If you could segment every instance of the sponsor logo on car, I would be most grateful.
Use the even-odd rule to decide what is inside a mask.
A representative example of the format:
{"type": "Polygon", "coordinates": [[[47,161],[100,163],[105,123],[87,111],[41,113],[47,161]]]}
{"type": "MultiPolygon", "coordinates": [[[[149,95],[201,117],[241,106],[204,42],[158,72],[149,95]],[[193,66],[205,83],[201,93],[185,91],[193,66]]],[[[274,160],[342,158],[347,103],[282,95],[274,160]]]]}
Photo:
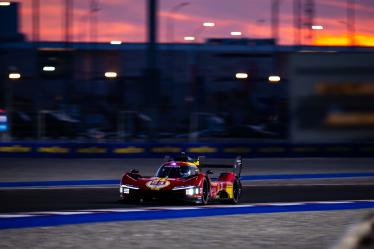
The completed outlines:
{"type": "Polygon", "coordinates": [[[166,179],[161,179],[157,178],[147,182],[146,185],[149,188],[153,190],[161,190],[159,189],[164,188],[170,185],[170,181],[164,180],[166,179]]]}

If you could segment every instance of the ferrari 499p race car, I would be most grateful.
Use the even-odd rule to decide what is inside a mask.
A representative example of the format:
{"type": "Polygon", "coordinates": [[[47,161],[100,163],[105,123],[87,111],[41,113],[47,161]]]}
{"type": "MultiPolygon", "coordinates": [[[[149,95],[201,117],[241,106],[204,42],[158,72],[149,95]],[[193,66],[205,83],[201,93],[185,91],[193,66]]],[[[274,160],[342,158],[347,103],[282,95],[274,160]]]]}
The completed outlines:
{"type": "Polygon", "coordinates": [[[204,164],[202,156],[194,160],[183,153],[175,158],[166,158],[164,162],[153,177],[142,176],[136,169],[124,174],[120,182],[120,196],[123,201],[131,201],[131,202],[151,200],[180,200],[205,205],[211,200],[218,200],[223,202],[235,204],[238,203],[242,190],[242,186],[240,180],[240,176],[242,165],[242,161],[241,157],[237,157],[235,161],[232,165],[216,164],[204,164]],[[203,171],[204,168],[230,168],[232,169],[220,174],[217,179],[213,180],[209,175],[214,173],[211,170],[203,171]]]}

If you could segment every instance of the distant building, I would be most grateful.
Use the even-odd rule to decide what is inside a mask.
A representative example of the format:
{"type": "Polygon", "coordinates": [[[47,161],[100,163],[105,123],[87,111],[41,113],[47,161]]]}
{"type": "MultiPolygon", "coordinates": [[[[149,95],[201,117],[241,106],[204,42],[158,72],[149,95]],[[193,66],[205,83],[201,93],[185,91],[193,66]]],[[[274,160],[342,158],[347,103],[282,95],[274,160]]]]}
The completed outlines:
{"type": "MultiPolygon", "coordinates": [[[[14,109],[35,113],[41,110],[77,110],[81,112],[96,112],[94,120],[108,124],[116,124],[118,113],[131,112],[147,113],[150,104],[160,111],[160,119],[165,130],[174,129],[188,129],[191,112],[203,112],[227,118],[231,125],[255,122],[261,122],[274,112],[276,103],[287,98],[287,77],[283,72],[286,68],[279,65],[278,60],[287,61],[283,58],[288,52],[288,48],[275,54],[272,46],[225,45],[199,44],[159,44],[159,64],[161,78],[160,95],[155,97],[145,78],[146,44],[128,44],[116,45],[100,43],[75,43],[69,44],[56,42],[22,43],[0,43],[0,61],[3,65],[0,69],[0,74],[4,76],[0,83],[0,87],[9,82],[7,76],[11,68],[22,75],[21,80],[12,81],[14,109]],[[267,77],[274,75],[281,75],[282,81],[278,84],[270,84],[267,77]],[[237,73],[246,73],[247,78],[236,78],[237,73]],[[173,122],[168,121],[173,117],[173,122]]],[[[90,122],[94,119],[84,115],[90,122]]]]}
{"type": "Polygon", "coordinates": [[[19,14],[18,16],[19,7],[20,3],[14,2],[1,2],[3,3],[0,7],[0,42],[17,42],[22,41],[24,40],[24,36],[19,32],[19,14]]]}
{"type": "Polygon", "coordinates": [[[372,48],[370,53],[356,50],[348,53],[338,53],[335,51],[327,51],[324,53],[311,53],[310,51],[294,54],[290,56],[289,75],[290,79],[290,128],[292,141],[298,143],[318,143],[323,141],[328,143],[374,141],[374,54],[372,48]]]}
{"type": "MultiPolygon", "coordinates": [[[[167,44],[159,44],[160,56],[159,67],[161,71],[161,91],[163,99],[168,101],[173,107],[185,105],[185,98],[204,105],[219,96],[225,97],[227,101],[237,101],[235,94],[243,95],[244,93],[257,98],[270,97],[287,98],[287,78],[284,74],[285,67],[279,60],[285,61],[286,56],[290,49],[286,46],[275,53],[273,46],[223,45],[207,43],[203,44],[175,44],[171,46],[167,44]],[[282,84],[269,84],[268,77],[275,74],[282,74],[282,84]],[[245,73],[249,76],[245,79],[235,78],[237,73],[245,73]]],[[[72,82],[70,86],[77,93],[104,96],[113,91],[112,87],[118,87],[118,81],[124,88],[120,91],[115,91],[129,108],[134,108],[139,105],[140,95],[148,88],[144,82],[144,74],[146,55],[146,44],[126,44],[118,45],[104,44],[72,43],[67,48],[65,43],[53,42],[37,43],[37,51],[32,43],[5,43],[0,46],[0,51],[7,52],[0,59],[4,65],[0,70],[5,75],[11,67],[21,71],[24,85],[21,89],[16,89],[17,93],[27,98],[31,97],[30,91],[36,91],[37,84],[44,89],[45,94],[57,94],[58,88],[63,94],[66,81],[72,82]],[[118,77],[110,78],[104,77],[106,72],[116,72],[118,77]],[[44,67],[53,67],[53,70],[44,70],[44,67]],[[27,84],[31,80],[35,84],[27,84]]],[[[43,98],[44,102],[49,98],[43,98]]]]}

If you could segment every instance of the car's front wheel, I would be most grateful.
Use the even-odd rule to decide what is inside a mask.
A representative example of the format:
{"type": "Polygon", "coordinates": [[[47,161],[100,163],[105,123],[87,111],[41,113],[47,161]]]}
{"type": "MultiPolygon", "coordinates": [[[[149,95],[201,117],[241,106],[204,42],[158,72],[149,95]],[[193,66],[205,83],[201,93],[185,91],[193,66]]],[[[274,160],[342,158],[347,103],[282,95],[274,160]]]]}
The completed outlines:
{"type": "Polygon", "coordinates": [[[208,204],[209,198],[209,184],[207,180],[205,179],[204,178],[203,185],[202,200],[201,204],[205,205],[208,204]]]}

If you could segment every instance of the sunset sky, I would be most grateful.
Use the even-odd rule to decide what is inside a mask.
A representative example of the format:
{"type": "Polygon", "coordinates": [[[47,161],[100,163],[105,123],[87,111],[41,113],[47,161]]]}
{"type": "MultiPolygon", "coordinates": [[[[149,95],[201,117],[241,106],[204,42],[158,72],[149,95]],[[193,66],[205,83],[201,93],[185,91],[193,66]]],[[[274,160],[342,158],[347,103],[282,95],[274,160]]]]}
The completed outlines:
{"type": "MultiPolygon", "coordinates": [[[[230,37],[230,31],[241,31],[245,37],[256,38],[270,38],[270,0],[159,0],[159,40],[163,42],[168,41],[166,34],[166,23],[168,18],[173,21],[175,28],[174,41],[183,43],[183,37],[191,35],[199,28],[204,21],[211,21],[216,23],[216,27],[205,29],[201,35],[201,39],[212,37],[230,37]],[[190,3],[176,13],[172,13],[170,9],[183,2],[190,3]]],[[[112,40],[120,40],[124,42],[144,42],[146,38],[146,30],[145,26],[146,16],[146,0],[99,0],[98,23],[98,40],[104,42],[112,40]]],[[[313,43],[321,45],[347,45],[346,24],[346,0],[316,0],[316,10],[315,25],[324,25],[324,30],[315,30],[313,43]]],[[[63,32],[62,28],[63,0],[41,0],[41,40],[61,40],[63,32]]],[[[374,46],[374,0],[357,0],[356,23],[356,43],[359,45],[374,46]]],[[[88,35],[90,4],[90,0],[75,0],[74,17],[74,41],[88,41],[88,35]]],[[[293,38],[292,0],[280,0],[280,44],[292,44],[293,38]]],[[[18,0],[21,4],[21,29],[28,37],[31,32],[31,0],[18,0]]],[[[311,43],[305,39],[303,43],[311,43]]]]}

